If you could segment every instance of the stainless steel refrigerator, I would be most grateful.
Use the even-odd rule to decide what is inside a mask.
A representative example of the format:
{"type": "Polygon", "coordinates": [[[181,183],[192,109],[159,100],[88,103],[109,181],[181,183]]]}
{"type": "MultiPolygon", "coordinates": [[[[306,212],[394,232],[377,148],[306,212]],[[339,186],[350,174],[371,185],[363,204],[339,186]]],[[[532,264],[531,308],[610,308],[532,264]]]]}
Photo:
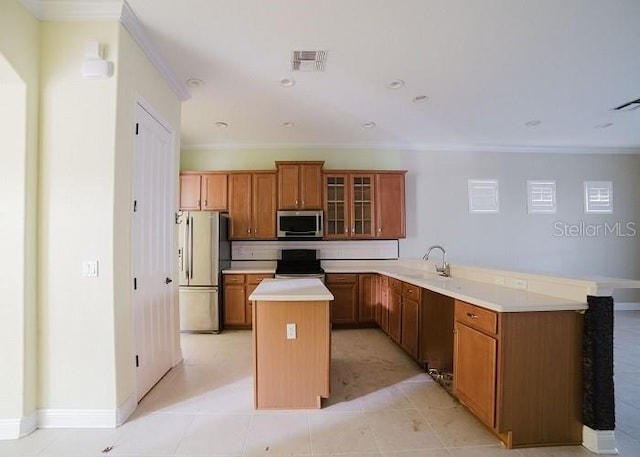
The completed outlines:
{"type": "Polygon", "coordinates": [[[180,332],[211,332],[216,333],[220,331],[220,301],[221,271],[228,266],[230,259],[230,244],[228,240],[228,216],[224,213],[205,211],[182,212],[178,220],[179,224],[179,233],[178,266],[180,275],[179,292],[180,332]]]}

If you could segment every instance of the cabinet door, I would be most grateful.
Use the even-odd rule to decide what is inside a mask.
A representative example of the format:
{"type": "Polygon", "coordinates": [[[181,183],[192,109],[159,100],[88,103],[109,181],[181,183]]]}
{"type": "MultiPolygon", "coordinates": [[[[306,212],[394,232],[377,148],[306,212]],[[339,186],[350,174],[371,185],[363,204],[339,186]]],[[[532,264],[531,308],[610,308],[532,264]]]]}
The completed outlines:
{"type": "Polygon", "coordinates": [[[299,209],[299,184],[300,180],[299,171],[299,166],[296,164],[278,164],[278,209],[284,210],[299,209]]]}
{"type": "Polygon", "coordinates": [[[224,301],[223,305],[224,309],[224,324],[234,326],[241,325],[245,325],[246,321],[246,298],[244,285],[224,285],[224,301]]]}
{"type": "Polygon", "coordinates": [[[328,274],[326,277],[326,286],[336,298],[330,303],[331,311],[331,322],[337,324],[357,324],[358,320],[358,290],[357,275],[353,274],[328,274]]]}
{"type": "Polygon", "coordinates": [[[245,324],[251,327],[252,325],[252,309],[253,303],[249,299],[250,296],[257,287],[257,285],[251,284],[247,284],[245,287],[245,295],[246,298],[245,303],[245,324]]]}
{"type": "Polygon", "coordinates": [[[182,174],[180,177],[180,210],[200,210],[201,186],[201,176],[198,174],[182,174]]]}
{"type": "Polygon", "coordinates": [[[389,307],[388,303],[389,299],[388,277],[384,276],[379,277],[380,287],[380,327],[385,333],[389,334],[389,307]]]}
{"type": "Polygon", "coordinates": [[[365,175],[351,175],[349,180],[350,184],[348,200],[350,203],[350,234],[351,238],[373,238],[375,234],[374,205],[374,174],[367,174],[365,175]]]}
{"type": "Polygon", "coordinates": [[[228,207],[227,202],[227,174],[202,174],[201,195],[202,210],[217,211],[227,211],[228,207]]]}
{"type": "Polygon", "coordinates": [[[418,358],[419,319],[419,303],[409,299],[403,298],[401,310],[402,317],[401,318],[401,345],[414,359],[418,358]]]}
{"type": "Polygon", "coordinates": [[[253,213],[251,230],[252,238],[261,240],[276,239],[276,173],[257,173],[253,175],[253,192],[252,213],[253,213]]]}
{"type": "Polygon", "coordinates": [[[496,381],[497,355],[497,340],[463,324],[456,322],[454,340],[454,394],[475,413],[477,417],[490,427],[494,427],[495,423],[496,381]]]}
{"type": "Polygon", "coordinates": [[[360,323],[372,323],[376,322],[377,302],[377,283],[375,274],[360,274],[358,278],[359,292],[359,302],[358,319],[360,323]]]}
{"type": "Polygon", "coordinates": [[[375,180],[375,196],[376,238],[392,239],[403,238],[406,236],[405,231],[405,177],[404,173],[377,173],[375,180]]]}
{"type": "Polygon", "coordinates": [[[325,174],[324,178],[325,186],[325,201],[324,214],[325,226],[324,237],[330,239],[348,238],[350,234],[349,214],[347,205],[348,181],[347,175],[343,174],[325,174]]]}
{"type": "Polygon", "coordinates": [[[229,192],[229,212],[230,224],[229,235],[232,240],[251,239],[251,202],[252,194],[251,190],[252,182],[252,175],[248,173],[230,174],[228,182],[229,192]]]}
{"type": "Polygon", "coordinates": [[[322,209],[322,164],[300,164],[300,189],[299,193],[300,201],[299,201],[301,209],[322,209]]]}
{"type": "Polygon", "coordinates": [[[399,344],[401,340],[401,295],[392,291],[389,291],[388,302],[388,327],[389,329],[388,334],[395,342],[399,344]]]}

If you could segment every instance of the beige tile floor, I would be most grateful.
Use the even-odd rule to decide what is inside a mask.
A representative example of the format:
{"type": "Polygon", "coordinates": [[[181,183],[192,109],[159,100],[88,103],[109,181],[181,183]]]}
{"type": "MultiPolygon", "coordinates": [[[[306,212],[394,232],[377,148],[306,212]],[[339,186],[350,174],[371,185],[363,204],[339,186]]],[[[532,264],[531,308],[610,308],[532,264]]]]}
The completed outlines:
{"type": "MultiPolygon", "coordinates": [[[[110,455],[119,456],[327,456],[336,455],[368,457],[569,457],[593,455],[581,447],[536,448],[521,450],[507,450],[473,417],[421,371],[405,354],[377,329],[335,331],[333,335],[332,396],[319,411],[254,412],[252,405],[251,352],[250,331],[225,332],[220,335],[182,335],[184,362],[171,370],[143,400],[132,418],[124,425],[116,429],[39,430],[20,440],[0,442],[0,456],[42,456],[61,457],[110,455]],[[114,447],[108,454],[100,452],[108,446],[114,447]]],[[[640,457],[640,312],[616,312],[616,378],[619,446],[623,457],[640,457]]]]}

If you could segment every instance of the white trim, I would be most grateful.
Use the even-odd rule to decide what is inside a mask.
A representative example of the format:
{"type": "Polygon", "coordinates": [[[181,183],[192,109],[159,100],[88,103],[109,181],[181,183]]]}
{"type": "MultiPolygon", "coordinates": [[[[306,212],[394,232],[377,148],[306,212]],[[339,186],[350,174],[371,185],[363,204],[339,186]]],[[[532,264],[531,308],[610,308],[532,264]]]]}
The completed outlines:
{"type": "Polygon", "coordinates": [[[38,411],[38,428],[115,428],[118,424],[118,410],[112,409],[97,410],[83,409],[43,409],[38,411]]]}
{"type": "Polygon", "coordinates": [[[126,421],[136,409],[137,405],[134,394],[132,394],[117,408],[116,413],[116,426],[119,426],[125,423],[126,421]]]}
{"type": "Polygon", "coordinates": [[[640,303],[636,302],[624,302],[618,303],[614,302],[614,311],[619,311],[640,310],[640,303]]]}
{"type": "Polygon", "coordinates": [[[38,426],[37,422],[38,414],[34,411],[33,413],[19,418],[11,419],[0,419],[0,440],[8,440],[17,439],[33,432],[38,426]]]}
{"type": "Polygon", "coordinates": [[[156,47],[146,33],[143,27],[128,4],[125,0],[122,7],[122,12],[120,20],[124,27],[131,35],[146,56],[164,78],[177,95],[180,101],[185,101],[191,98],[189,93],[181,82],[176,77],[172,70],[168,66],[156,47]]]}
{"type": "Polygon", "coordinates": [[[589,154],[640,154],[640,147],[604,147],[582,146],[506,146],[502,145],[482,146],[459,144],[385,143],[226,143],[204,144],[187,144],[182,145],[181,149],[191,151],[212,150],[280,149],[307,149],[330,150],[340,149],[351,150],[389,150],[435,152],[487,152],[510,153],[540,153],[589,154]]]}
{"type": "Polygon", "coordinates": [[[594,430],[583,424],[583,446],[593,453],[598,454],[616,455],[619,453],[616,444],[615,434],[613,430],[607,430],[603,431],[599,430],[594,430]]]}
{"type": "Polygon", "coordinates": [[[46,1],[38,0],[20,0],[23,6],[29,10],[36,17],[41,20],[49,21],[62,20],[116,20],[120,18],[122,7],[122,0],[77,0],[73,1],[67,0],[50,0],[46,1]]]}

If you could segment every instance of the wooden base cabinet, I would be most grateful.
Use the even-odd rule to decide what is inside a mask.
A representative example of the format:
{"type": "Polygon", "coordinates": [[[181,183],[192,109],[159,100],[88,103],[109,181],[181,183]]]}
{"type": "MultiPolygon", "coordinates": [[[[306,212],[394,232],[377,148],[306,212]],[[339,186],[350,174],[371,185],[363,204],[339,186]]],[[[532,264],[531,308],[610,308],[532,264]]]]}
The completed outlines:
{"type": "Polygon", "coordinates": [[[265,278],[273,278],[272,274],[225,274],[223,277],[223,322],[224,328],[233,329],[251,329],[252,325],[252,303],[248,298],[260,282],[265,278]]]}
{"type": "Polygon", "coordinates": [[[498,313],[457,300],[455,305],[454,366],[454,395],[501,438],[509,448],[520,447],[577,444],[582,442],[581,397],[581,368],[582,314],[572,311],[498,313]]]}
{"type": "Polygon", "coordinates": [[[441,373],[453,373],[454,323],[454,299],[427,289],[422,289],[421,293],[420,326],[420,335],[419,362],[425,364],[428,369],[434,369],[441,373]]]}
{"type": "Polygon", "coordinates": [[[226,211],[228,207],[227,190],[228,192],[227,179],[227,174],[210,172],[206,173],[184,172],[180,176],[180,210],[226,211]]]}
{"type": "Polygon", "coordinates": [[[358,303],[359,299],[358,286],[358,274],[334,274],[326,274],[326,286],[335,297],[331,304],[331,320],[332,324],[353,326],[358,324],[358,303]]]}

